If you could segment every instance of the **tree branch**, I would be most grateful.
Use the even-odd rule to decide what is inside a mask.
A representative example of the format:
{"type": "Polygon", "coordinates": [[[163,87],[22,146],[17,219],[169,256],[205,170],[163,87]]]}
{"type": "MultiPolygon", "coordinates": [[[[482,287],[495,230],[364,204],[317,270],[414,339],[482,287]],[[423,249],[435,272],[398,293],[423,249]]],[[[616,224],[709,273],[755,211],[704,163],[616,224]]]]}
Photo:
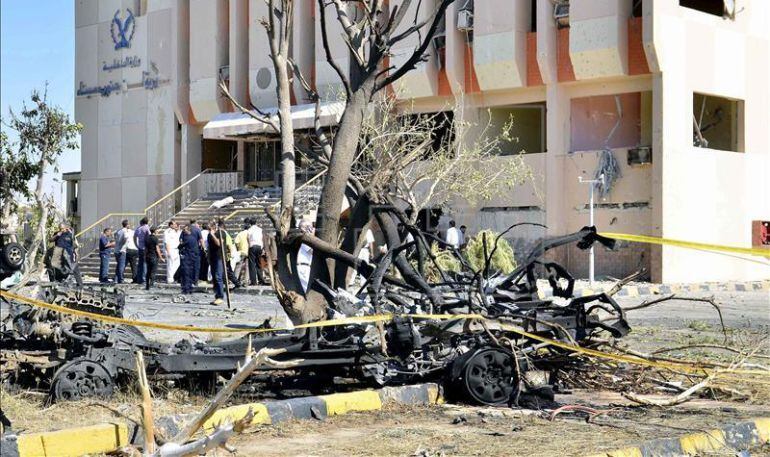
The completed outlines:
{"type": "MultiPolygon", "coordinates": [[[[416,64],[423,60],[425,52],[431,44],[431,41],[442,20],[447,8],[455,0],[441,0],[441,3],[434,14],[432,22],[425,37],[422,41],[420,45],[403,65],[375,86],[375,92],[393,83],[402,77],[409,71],[415,68],[416,64]]],[[[403,3],[406,4],[407,0],[403,3]]]]}
{"type": "Polygon", "coordinates": [[[329,44],[326,20],[326,12],[323,0],[318,0],[318,4],[320,11],[321,34],[323,46],[328,64],[333,68],[338,75],[343,85],[347,96],[349,97],[351,93],[350,83],[347,76],[333,58],[329,44]]]}

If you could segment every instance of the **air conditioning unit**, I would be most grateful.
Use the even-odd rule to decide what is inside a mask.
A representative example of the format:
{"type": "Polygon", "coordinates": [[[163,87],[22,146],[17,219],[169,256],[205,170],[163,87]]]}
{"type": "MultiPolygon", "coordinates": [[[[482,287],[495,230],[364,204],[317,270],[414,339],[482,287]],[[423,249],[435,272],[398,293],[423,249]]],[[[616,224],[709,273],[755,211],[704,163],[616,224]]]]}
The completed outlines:
{"type": "Polygon", "coordinates": [[[456,27],[458,31],[464,32],[473,31],[473,11],[469,9],[463,9],[458,12],[457,17],[457,22],[456,27]]]}
{"type": "Polygon", "coordinates": [[[570,6],[568,2],[563,2],[561,3],[556,3],[554,6],[554,13],[553,13],[558,29],[567,28],[569,27],[569,14],[570,6]]]}
{"type": "Polygon", "coordinates": [[[652,148],[648,146],[640,146],[642,147],[633,148],[628,150],[627,159],[627,163],[631,166],[636,165],[640,165],[651,164],[653,159],[652,152],[652,148]]]}

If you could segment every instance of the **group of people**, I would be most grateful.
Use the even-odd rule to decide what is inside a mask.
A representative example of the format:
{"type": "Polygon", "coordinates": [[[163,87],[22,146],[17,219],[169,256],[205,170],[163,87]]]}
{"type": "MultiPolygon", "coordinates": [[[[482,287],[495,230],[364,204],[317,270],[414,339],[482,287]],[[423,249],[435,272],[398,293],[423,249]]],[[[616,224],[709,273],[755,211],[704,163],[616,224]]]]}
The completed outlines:
{"type": "MultiPolygon", "coordinates": [[[[148,291],[153,285],[160,262],[165,262],[167,283],[180,282],[182,294],[190,294],[199,281],[209,281],[213,284],[215,298],[212,304],[223,304],[226,284],[231,284],[235,289],[247,282],[251,285],[266,284],[263,269],[266,265],[265,249],[272,239],[264,235],[255,218],[247,219],[239,232],[233,237],[227,232],[225,220],[217,219],[202,225],[193,220],[182,226],[172,220],[162,234],[162,249],[157,226],[150,226],[147,218],[143,218],[135,230],[127,219],[122,221],[122,228],[113,234],[112,228],[105,228],[99,240],[100,268],[99,280],[103,283],[111,283],[108,270],[110,258],[114,255],[116,262],[114,279],[116,283],[124,283],[126,268],[131,266],[133,284],[144,284],[148,291]]],[[[297,256],[297,272],[302,288],[307,291],[313,254],[312,248],[302,243],[297,256]]],[[[387,246],[381,246],[377,249],[371,228],[367,228],[358,257],[368,263],[387,250],[387,246]]],[[[466,226],[457,227],[453,219],[444,237],[445,244],[459,250],[466,246],[466,226]]],[[[74,235],[64,227],[53,241],[68,253],[74,265],[74,235]]],[[[297,228],[308,234],[314,233],[313,223],[302,220],[297,228]]],[[[406,234],[407,242],[411,241],[411,234],[406,234]]]]}
{"type": "Polygon", "coordinates": [[[122,221],[122,228],[113,235],[111,227],[104,229],[99,241],[100,265],[99,282],[111,283],[109,276],[109,260],[113,255],[116,261],[115,283],[124,283],[126,267],[131,266],[133,284],[144,284],[147,291],[152,287],[159,264],[165,261],[167,283],[180,282],[182,294],[190,294],[199,281],[211,281],[214,288],[215,299],[212,304],[222,304],[225,294],[224,274],[234,287],[241,287],[246,280],[245,275],[248,270],[248,283],[253,285],[266,283],[263,271],[265,238],[255,219],[248,219],[240,232],[234,238],[227,232],[225,220],[219,219],[200,225],[195,219],[182,226],[172,220],[162,234],[162,249],[157,226],[150,226],[147,218],[143,218],[135,230],[127,219],[122,221]]]}

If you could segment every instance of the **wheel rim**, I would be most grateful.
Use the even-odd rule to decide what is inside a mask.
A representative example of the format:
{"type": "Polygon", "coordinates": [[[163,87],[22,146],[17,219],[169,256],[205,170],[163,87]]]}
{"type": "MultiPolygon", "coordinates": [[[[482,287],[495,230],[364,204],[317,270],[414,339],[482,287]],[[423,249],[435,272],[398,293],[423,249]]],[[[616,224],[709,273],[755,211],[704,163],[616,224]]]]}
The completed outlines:
{"type": "Polygon", "coordinates": [[[114,390],[114,386],[112,378],[104,367],[99,363],[89,360],[76,360],[67,364],[58,371],[54,378],[53,389],[53,393],[56,400],[77,400],[89,397],[107,397],[111,396],[114,390]]]}
{"type": "Polygon", "coordinates": [[[491,348],[479,351],[467,360],[463,369],[464,389],[470,398],[476,402],[484,404],[495,405],[507,402],[518,383],[513,359],[510,354],[498,349],[491,348]]]}
{"type": "Polygon", "coordinates": [[[15,266],[20,265],[23,261],[23,254],[21,248],[15,246],[9,248],[7,255],[10,262],[15,266]]]}

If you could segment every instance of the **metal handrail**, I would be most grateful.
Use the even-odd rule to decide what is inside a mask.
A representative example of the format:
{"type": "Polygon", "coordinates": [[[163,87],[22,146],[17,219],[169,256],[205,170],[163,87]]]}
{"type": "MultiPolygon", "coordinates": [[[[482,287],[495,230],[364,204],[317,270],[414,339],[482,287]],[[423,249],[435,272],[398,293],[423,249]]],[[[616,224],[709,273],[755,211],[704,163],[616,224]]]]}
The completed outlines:
{"type": "MultiPolygon", "coordinates": [[[[324,168],[321,172],[318,173],[309,180],[304,183],[295,189],[295,194],[311,184],[318,179],[328,171],[328,168],[324,168]]],[[[223,218],[226,222],[237,214],[242,213],[260,212],[263,208],[252,208],[250,209],[237,209],[233,211],[229,214],[223,218]]],[[[281,205],[279,201],[267,206],[270,208],[281,205]]]]}
{"type": "MultiPolygon", "coordinates": [[[[148,217],[156,223],[161,223],[170,219],[173,215],[187,207],[193,201],[187,202],[174,200],[178,193],[187,191],[197,181],[203,176],[209,174],[221,171],[214,169],[205,169],[196,175],[175,188],[146,207],[142,213],[110,213],[102,217],[77,233],[74,237],[79,240],[83,240],[82,246],[88,253],[80,257],[85,257],[95,250],[97,240],[101,231],[99,225],[112,218],[141,217],[148,217]]],[[[201,195],[192,197],[192,200],[197,200],[201,195]]],[[[226,173],[234,173],[230,171],[223,171],[226,173]]],[[[240,182],[240,177],[235,179],[240,182]]],[[[120,221],[110,221],[116,223],[120,221]]]]}
{"type": "Polygon", "coordinates": [[[164,200],[170,197],[185,187],[205,174],[214,171],[214,169],[205,169],[192,178],[183,183],[165,195],[161,197],[153,203],[144,209],[145,213],[162,202],[164,200]]]}
{"type": "Polygon", "coordinates": [[[84,229],[74,235],[76,238],[79,237],[100,223],[109,218],[115,216],[143,216],[147,213],[109,213],[93,223],[84,229]]]}

